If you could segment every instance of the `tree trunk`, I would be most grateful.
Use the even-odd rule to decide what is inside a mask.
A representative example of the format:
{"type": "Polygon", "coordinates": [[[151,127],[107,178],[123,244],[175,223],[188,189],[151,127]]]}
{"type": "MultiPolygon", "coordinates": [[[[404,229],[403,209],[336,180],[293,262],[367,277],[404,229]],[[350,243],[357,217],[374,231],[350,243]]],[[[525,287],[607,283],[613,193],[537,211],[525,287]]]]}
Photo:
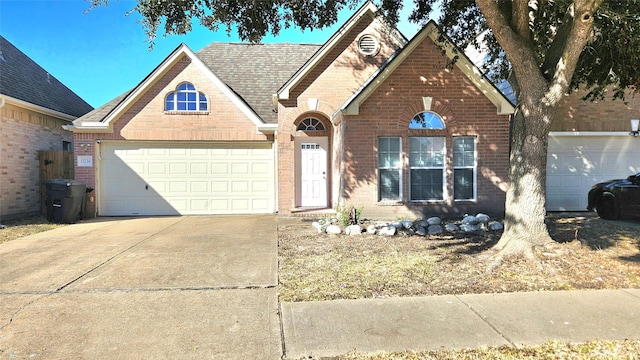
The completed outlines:
{"type": "Polygon", "coordinates": [[[522,256],[529,258],[533,257],[533,247],[547,244],[553,241],[549,234],[545,223],[546,209],[546,162],[548,143],[548,134],[555,111],[555,106],[544,106],[543,97],[533,97],[524,100],[513,118],[509,176],[509,186],[506,197],[505,212],[505,229],[499,241],[493,248],[500,251],[501,255],[509,255],[522,256]]]}

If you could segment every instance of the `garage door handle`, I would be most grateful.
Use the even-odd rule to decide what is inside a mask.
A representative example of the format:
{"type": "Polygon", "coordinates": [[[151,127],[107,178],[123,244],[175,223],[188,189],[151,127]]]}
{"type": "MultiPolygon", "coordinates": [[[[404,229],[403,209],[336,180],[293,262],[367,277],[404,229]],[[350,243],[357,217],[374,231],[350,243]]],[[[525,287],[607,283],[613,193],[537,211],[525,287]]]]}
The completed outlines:
{"type": "Polygon", "coordinates": [[[148,190],[148,185],[145,185],[145,189],[148,190]]]}

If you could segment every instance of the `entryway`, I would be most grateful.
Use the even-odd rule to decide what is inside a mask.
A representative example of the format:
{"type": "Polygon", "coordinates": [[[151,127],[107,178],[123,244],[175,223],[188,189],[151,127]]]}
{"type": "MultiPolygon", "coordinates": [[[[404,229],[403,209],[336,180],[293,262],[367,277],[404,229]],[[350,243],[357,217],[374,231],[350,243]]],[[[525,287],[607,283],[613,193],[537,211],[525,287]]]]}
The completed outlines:
{"type": "Polygon", "coordinates": [[[295,142],[296,150],[296,187],[296,203],[298,207],[308,208],[312,207],[317,208],[322,208],[328,205],[327,195],[328,175],[327,163],[328,145],[328,137],[308,137],[306,138],[296,138],[295,142]]]}

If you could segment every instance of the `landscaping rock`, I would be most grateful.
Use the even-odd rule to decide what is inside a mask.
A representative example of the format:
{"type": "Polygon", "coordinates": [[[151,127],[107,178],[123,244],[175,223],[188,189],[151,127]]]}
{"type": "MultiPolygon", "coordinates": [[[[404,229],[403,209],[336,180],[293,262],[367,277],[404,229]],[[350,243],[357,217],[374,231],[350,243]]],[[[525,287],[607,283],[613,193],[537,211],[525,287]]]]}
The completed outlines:
{"type": "Polygon", "coordinates": [[[455,232],[460,230],[458,226],[452,223],[449,223],[445,225],[445,230],[449,232],[455,232]]]}
{"type": "Polygon", "coordinates": [[[413,222],[408,220],[405,220],[401,222],[402,226],[406,229],[411,229],[413,226],[413,222]]]}
{"type": "Polygon", "coordinates": [[[338,226],[333,224],[326,227],[326,233],[331,234],[337,235],[342,233],[342,229],[338,226]]]}
{"type": "Polygon", "coordinates": [[[373,235],[377,233],[377,230],[375,225],[368,225],[366,231],[367,233],[373,235]]]}
{"type": "Polygon", "coordinates": [[[482,213],[478,213],[475,217],[480,223],[488,223],[490,219],[491,218],[487,215],[482,213]]]}
{"type": "Polygon", "coordinates": [[[503,224],[497,221],[492,221],[488,223],[489,230],[496,231],[503,230],[504,228],[503,224]]]}
{"type": "Polygon", "coordinates": [[[312,227],[316,229],[317,229],[318,233],[322,233],[326,230],[325,229],[322,224],[318,221],[314,221],[312,224],[312,227]]]}
{"type": "Polygon", "coordinates": [[[405,226],[399,221],[395,221],[390,223],[389,222],[389,226],[398,229],[402,228],[405,226]]]}
{"type": "Polygon", "coordinates": [[[426,228],[429,226],[427,219],[422,219],[415,222],[414,223],[414,227],[420,226],[426,228]]]}
{"type": "Polygon", "coordinates": [[[464,224],[464,223],[460,225],[460,229],[465,232],[475,232],[480,230],[480,226],[477,224],[464,224]]]}
{"type": "Polygon", "coordinates": [[[362,228],[358,225],[349,225],[345,230],[345,234],[348,235],[353,236],[358,235],[362,235],[362,228]]]}
{"type": "Polygon", "coordinates": [[[437,217],[431,217],[427,219],[428,226],[429,225],[441,225],[442,221],[441,218],[437,217]]]}
{"type": "Polygon", "coordinates": [[[468,215],[463,218],[462,223],[464,225],[475,225],[479,223],[478,219],[474,216],[473,216],[468,215]]]}
{"type": "Polygon", "coordinates": [[[383,227],[377,232],[381,235],[389,236],[393,236],[396,234],[397,228],[392,226],[386,226],[388,227],[383,227]]]}
{"type": "Polygon", "coordinates": [[[415,229],[415,233],[416,235],[425,236],[427,235],[427,230],[424,226],[418,225],[414,225],[415,229]]]}
{"type": "Polygon", "coordinates": [[[443,233],[443,229],[441,225],[430,225],[428,229],[428,234],[430,235],[434,235],[443,233]]]}

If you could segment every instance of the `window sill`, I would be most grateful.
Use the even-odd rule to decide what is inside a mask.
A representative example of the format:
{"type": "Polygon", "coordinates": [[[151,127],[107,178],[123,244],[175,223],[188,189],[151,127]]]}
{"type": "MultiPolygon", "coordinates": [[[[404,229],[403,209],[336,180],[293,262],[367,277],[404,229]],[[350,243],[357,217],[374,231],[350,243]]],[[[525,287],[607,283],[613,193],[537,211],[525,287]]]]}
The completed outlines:
{"type": "Polygon", "coordinates": [[[446,203],[446,200],[412,200],[409,202],[413,205],[418,205],[422,204],[426,205],[433,204],[442,204],[446,203]]]}
{"type": "Polygon", "coordinates": [[[376,204],[379,206],[403,206],[404,204],[403,202],[398,200],[399,201],[387,200],[382,200],[384,201],[380,201],[376,204]]]}
{"type": "Polygon", "coordinates": [[[186,111],[164,111],[164,114],[167,115],[209,115],[209,111],[188,111],[184,110],[186,111]]]}
{"type": "Polygon", "coordinates": [[[456,199],[455,198],[454,203],[470,203],[475,204],[477,203],[477,199],[456,199]]]}

